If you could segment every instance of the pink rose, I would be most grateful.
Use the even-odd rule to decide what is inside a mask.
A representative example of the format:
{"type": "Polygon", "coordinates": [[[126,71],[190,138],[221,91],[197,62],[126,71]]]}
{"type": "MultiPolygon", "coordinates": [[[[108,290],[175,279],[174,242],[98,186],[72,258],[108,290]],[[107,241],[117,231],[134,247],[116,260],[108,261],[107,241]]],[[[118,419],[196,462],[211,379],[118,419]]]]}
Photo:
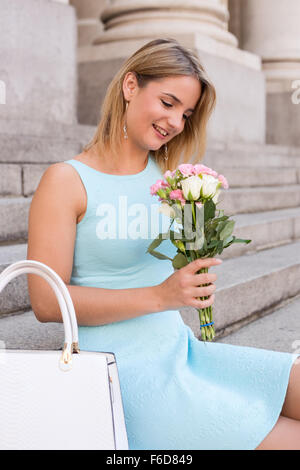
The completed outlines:
{"type": "Polygon", "coordinates": [[[152,196],[156,194],[159,189],[166,189],[164,188],[169,187],[168,183],[167,183],[162,180],[157,180],[157,182],[150,187],[150,193],[152,196]]]}
{"type": "Polygon", "coordinates": [[[182,174],[183,175],[189,177],[187,176],[191,176],[195,174],[194,171],[194,165],[190,164],[182,164],[178,166],[178,168],[182,174]]]}
{"type": "Polygon", "coordinates": [[[212,169],[204,165],[200,164],[196,164],[194,168],[195,168],[195,175],[203,174],[207,174],[212,176],[216,178],[218,174],[212,169]]]}
{"type": "Polygon", "coordinates": [[[218,180],[222,183],[222,187],[225,189],[228,189],[229,187],[228,181],[227,180],[224,175],[219,174],[221,175],[218,176],[218,180]]]}
{"type": "Polygon", "coordinates": [[[171,191],[169,195],[170,199],[174,200],[178,200],[184,205],[186,201],[183,195],[182,190],[179,189],[171,191]]]}
{"type": "Polygon", "coordinates": [[[155,184],[153,184],[150,188],[150,193],[152,196],[156,194],[156,193],[159,188],[156,182],[155,184]]]}
{"type": "Polygon", "coordinates": [[[168,177],[173,178],[172,172],[169,170],[168,170],[163,174],[165,175],[163,175],[166,180],[167,178],[168,177]]]}

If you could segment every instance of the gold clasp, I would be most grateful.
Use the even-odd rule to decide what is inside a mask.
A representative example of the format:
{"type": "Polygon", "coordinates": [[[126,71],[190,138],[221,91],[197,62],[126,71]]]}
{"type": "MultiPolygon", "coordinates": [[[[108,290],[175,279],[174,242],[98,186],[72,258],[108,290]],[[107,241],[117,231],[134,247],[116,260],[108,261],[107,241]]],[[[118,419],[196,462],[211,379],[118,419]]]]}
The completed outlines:
{"type": "Polygon", "coordinates": [[[74,342],[71,344],[71,348],[69,348],[67,343],[64,343],[63,350],[59,363],[60,369],[64,371],[67,371],[71,369],[72,365],[72,353],[79,354],[80,350],[79,347],[78,342],[74,342]]]}
{"type": "Polygon", "coordinates": [[[79,347],[78,342],[73,342],[72,345],[72,353],[80,353],[80,351],[79,347]]]}
{"type": "MultiPolygon", "coordinates": [[[[72,366],[72,354],[69,349],[67,343],[64,343],[63,351],[60,359],[59,364],[61,370],[66,371],[70,370],[72,366]]],[[[72,351],[72,346],[71,349],[72,351]]]]}

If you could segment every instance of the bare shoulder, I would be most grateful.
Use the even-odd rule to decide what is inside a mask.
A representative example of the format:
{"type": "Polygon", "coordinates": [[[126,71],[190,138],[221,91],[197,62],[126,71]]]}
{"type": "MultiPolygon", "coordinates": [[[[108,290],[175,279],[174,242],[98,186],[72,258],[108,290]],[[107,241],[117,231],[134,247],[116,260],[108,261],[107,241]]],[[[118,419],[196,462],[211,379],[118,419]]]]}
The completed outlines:
{"type": "MultiPolygon", "coordinates": [[[[86,193],[79,175],[72,165],[64,162],[58,162],[51,165],[45,170],[43,174],[36,192],[43,192],[44,194],[51,193],[54,197],[60,193],[64,195],[64,203],[68,203],[75,212],[78,219],[86,209],[86,193]]],[[[77,157],[73,158],[77,160],[77,157]]]]}
{"type": "MultiPolygon", "coordinates": [[[[78,210],[80,188],[75,169],[64,161],[50,165],[44,172],[33,196],[29,211],[28,232],[27,259],[40,261],[54,270],[66,284],[70,283],[76,237],[76,222],[78,210]]],[[[39,276],[28,274],[28,288],[32,307],[38,319],[52,318],[51,313],[56,304],[56,300],[51,287],[39,276]]]]}

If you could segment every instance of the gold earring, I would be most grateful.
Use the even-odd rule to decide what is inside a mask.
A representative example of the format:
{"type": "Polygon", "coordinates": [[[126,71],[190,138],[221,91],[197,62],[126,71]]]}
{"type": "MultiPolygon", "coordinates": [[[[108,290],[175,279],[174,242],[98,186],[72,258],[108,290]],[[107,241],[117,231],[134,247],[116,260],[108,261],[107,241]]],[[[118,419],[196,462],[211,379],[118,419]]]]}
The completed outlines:
{"type": "Polygon", "coordinates": [[[166,143],[164,146],[165,155],[164,158],[167,162],[168,158],[167,150],[168,152],[167,145],[166,143]]]}
{"type": "Polygon", "coordinates": [[[124,134],[124,138],[127,139],[128,139],[127,129],[126,122],[126,114],[128,106],[128,102],[126,101],[125,117],[125,123],[123,127],[124,134]]]}

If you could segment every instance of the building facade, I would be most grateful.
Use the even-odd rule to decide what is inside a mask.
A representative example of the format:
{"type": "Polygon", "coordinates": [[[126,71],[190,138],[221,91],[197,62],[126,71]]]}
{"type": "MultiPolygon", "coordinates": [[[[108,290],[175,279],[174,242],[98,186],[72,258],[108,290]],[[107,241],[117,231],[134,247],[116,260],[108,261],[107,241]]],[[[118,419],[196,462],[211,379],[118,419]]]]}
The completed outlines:
{"type": "Polygon", "coordinates": [[[171,0],[84,0],[69,0],[76,10],[78,30],[78,56],[80,93],[79,120],[84,123],[95,124],[97,113],[91,106],[95,95],[101,100],[107,84],[121,61],[144,43],[156,37],[173,37],[185,45],[195,49],[198,53],[216,85],[220,99],[211,127],[211,137],[216,140],[262,142],[283,145],[300,145],[300,109],[297,105],[300,100],[300,32],[299,28],[300,4],[298,0],[206,0],[188,0],[184,2],[171,0]],[[100,79],[103,88],[92,91],[95,81],[99,84],[98,72],[104,76],[100,79]]]}

